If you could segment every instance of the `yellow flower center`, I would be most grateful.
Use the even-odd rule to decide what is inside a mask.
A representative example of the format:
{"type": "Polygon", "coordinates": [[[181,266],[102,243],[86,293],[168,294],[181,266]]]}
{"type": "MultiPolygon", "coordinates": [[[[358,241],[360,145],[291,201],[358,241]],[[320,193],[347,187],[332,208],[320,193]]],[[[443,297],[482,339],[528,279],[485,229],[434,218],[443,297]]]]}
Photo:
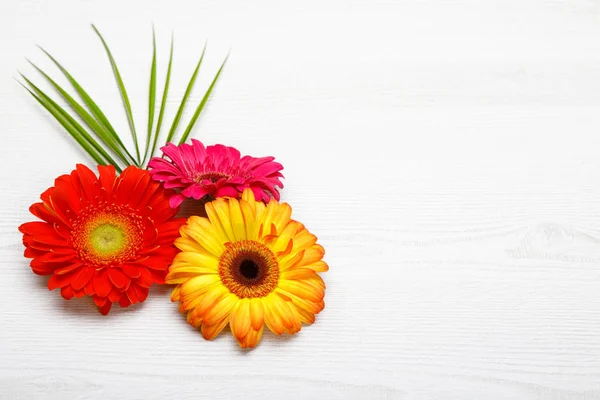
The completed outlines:
{"type": "Polygon", "coordinates": [[[219,274],[222,282],[229,290],[240,298],[257,297],[262,297],[266,296],[276,288],[279,277],[279,268],[277,260],[271,250],[263,244],[252,240],[244,240],[238,242],[226,244],[226,250],[220,258],[219,265],[219,274]]]}
{"type": "Polygon", "coordinates": [[[80,257],[97,268],[115,263],[120,263],[135,258],[137,252],[143,245],[143,231],[142,219],[127,206],[108,205],[84,209],[73,225],[72,235],[74,248],[78,251],[80,257]]]}
{"type": "Polygon", "coordinates": [[[110,223],[106,223],[95,228],[90,234],[91,247],[103,256],[111,256],[117,253],[126,246],[126,238],[121,227],[114,225],[110,223]]]}

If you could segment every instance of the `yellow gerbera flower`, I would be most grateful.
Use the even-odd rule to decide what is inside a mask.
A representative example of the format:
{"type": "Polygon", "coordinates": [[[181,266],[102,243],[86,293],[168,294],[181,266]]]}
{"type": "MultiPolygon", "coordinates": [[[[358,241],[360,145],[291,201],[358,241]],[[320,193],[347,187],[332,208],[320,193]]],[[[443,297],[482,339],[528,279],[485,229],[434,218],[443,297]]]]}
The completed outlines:
{"type": "Polygon", "coordinates": [[[275,334],[299,332],[302,322],[309,324],[315,321],[315,315],[323,309],[325,284],[317,272],[328,271],[328,265],[322,260],[324,248],[316,243],[317,238],[306,230],[303,224],[291,219],[291,207],[285,203],[279,203],[273,199],[266,205],[255,200],[253,192],[246,188],[241,199],[230,198],[224,199],[220,198],[206,204],[207,218],[192,216],[180,230],[181,238],[176,239],[175,244],[181,251],[174,260],[165,282],[176,285],[171,300],[180,302],[179,311],[187,313],[187,321],[196,328],[200,328],[204,338],[210,340],[217,336],[228,323],[235,338],[243,349],[255,347],[260,340],[265,324],[275,334]]]}

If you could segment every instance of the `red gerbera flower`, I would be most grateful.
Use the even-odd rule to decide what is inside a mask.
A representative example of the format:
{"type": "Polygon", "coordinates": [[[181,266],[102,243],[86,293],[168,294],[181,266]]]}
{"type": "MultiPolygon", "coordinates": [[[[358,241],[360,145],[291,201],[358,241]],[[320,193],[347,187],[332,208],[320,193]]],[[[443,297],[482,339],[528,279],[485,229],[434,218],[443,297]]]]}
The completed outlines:
{"type": "Polygon", "coordinates": [[[170,200],[171,207],[177,207],[187,198],[198,200],[206,196],[211,198],[224,197],[240,197],[245,188],[251,189],[257,201],[268,202],[271,197],[280,198],[277,187],[282,188],[282,165],[273,161],[275,157],[268,157],[256,158],[248,156],[240,157],[240,153],[237,149],[219,144],[205,147],[199,140],[191,139],[192,144],[182,144],[178,146],[170,143],[160,149],[171,160],[155,157],[149,162],[148,167],[154,180],[164,182],[165,188],[172,188],[181,189],[181,192],[173,195],[170,200]]]}
{"type": "Polygon", "coordinates": [[[148,289],[153,283],[163,283],[168,268],[177,252],[172,242],[179,236],[179,228],[185,219],[172,219],[178,210],[170,207],[168,199],[172,193],[151,180],[149,172],[130,165],[117,177],[113,166],[98,166],[99,178],[85,165],[78,164],[75,170],[56,179],[55,184],[41,195],[42,202],[33,204],[29,210],[44,222],[29,222],[19,226],[25,247],[25,257],[32,258],[31,265],[33,272],[39,275],[52,275],[47,285],[50,290],[60,287],[62,297],[68,300],[74,297],[92,296],[101,313],[107,315],[113,303],[119,303],[122,308],[146,300],[148,289]]]}

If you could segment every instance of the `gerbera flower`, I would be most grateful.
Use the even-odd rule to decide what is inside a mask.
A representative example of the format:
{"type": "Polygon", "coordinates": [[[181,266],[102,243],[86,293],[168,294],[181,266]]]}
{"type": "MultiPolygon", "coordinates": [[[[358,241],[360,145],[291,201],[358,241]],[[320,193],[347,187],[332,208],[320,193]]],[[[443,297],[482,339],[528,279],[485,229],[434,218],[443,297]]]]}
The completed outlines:
{"type": "Polygon", "coordinates": [[[170,143],[160,149],[171,160],[155,157],[149,162],[148,167],[154,180],[164,182],[165,188],[173,188],[182,190],[170,198],[171,207],[177,207],[187,198],[198,200],[205,197],[211,200],[220,197],[239,197],[245,188],[250,188],[258,201],[268,202],[271,197],[279,200],[279,195],[277,187],[282,188],[282,165],[273,161],[275,157],[268,157],[256,158],[248,156],[240,157],[240,152],[234,148],[218,144],[206,147],[198,140],[192,139],[192,144],[182,144],[178,146],[170,143]]]}
{"type": "Polygon", "coordinates": [[[74,297],[92,296],[101,313],[107,315],[113,303],[119,303],[122,308],[146,300],[148,289],[153,283],[164,283],[166,271],[178,250],[172,244],[184,219],[171,219],[179,211],[170,207],[168,202],[169,192],[161,188],[160,184],[152,181],[147,171],[131,166],[127,168],[117,178],[114,166],[98,166],[99,178],[85,165],[79,164],[71,174],[58,177],[54,185],[41,195],[42,202],[33,204],[29,210],[42,221],[25,223],[18,228],[23,234],[23,242],[26,248],[25,257],[32,258],[31,265],[33,272],[39,275],[51,275],[48,284],[50,290],[60,288],[62,297],[68,300],[74,297]]]}
{"type": "Polygon", "coordinates": [[[175,258],[166,279],[166,283],[177,284],[170,299],[180,302],[180,311],[186,313],[188,322],[196,328],[200,327],[204,338],[210,340],[217,336],[227,324],[241,347],[248,348],[255,347],[261,339],[264,324],[275,334],[299,332],[302,322],[309,324],[315,321],[315,315],[323,309],[325,284],[317,272],[328,271],[328,265],[322,261],[324,248],[316,243],[317,238],[306,230],[302,223],[290,219],[291,207],[285,203],[279,203],[273,199],[266,205],[256,200],[251,189],[245,189],[241,199],[217,199],[206,204],[207,218],[192,216],[180,230],[182,237],[176,240],[175,244],[181,251],[175,258]]]}

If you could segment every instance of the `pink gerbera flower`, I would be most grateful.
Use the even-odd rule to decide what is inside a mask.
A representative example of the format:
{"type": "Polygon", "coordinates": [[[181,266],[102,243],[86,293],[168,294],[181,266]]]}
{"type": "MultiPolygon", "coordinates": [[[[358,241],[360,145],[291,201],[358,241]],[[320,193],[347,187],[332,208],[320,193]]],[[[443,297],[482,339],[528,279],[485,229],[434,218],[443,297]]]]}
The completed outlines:
{"type": "Polygon", "coordinates": [[[273,161],[275,157],[268,157],[256,158],[248,156],[240,157],[240,152],[234,148],[218,144],[205,147],[199,140],[191,139],[192,144],[185,143],[178,146],[170,142],[161,149],[166,157],[170,159],[155,157],[149,162],[148,167],[153,179],[164,183],[164,188],[172,188],[181,190],[170,198],[170,206],[176,208],[187,198],[198,200],[206,197],[211,198],[224,197],[239,197],[245,188],[250,188],[254,194],[256,200],[266,202],[273,196],[278,201],[280,197],[277,188],[282,188],[282,165],[273,161]]]}

